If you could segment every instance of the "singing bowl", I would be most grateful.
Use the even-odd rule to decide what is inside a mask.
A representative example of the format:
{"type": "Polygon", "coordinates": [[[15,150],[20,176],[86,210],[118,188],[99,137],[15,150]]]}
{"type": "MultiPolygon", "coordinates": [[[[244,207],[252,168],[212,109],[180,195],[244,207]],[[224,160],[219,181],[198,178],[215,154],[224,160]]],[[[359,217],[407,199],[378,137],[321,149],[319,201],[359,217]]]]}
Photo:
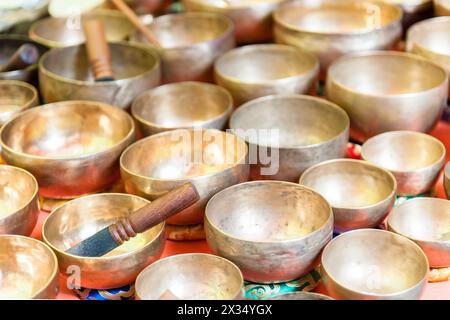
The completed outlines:
{"type": "Polygon", "coordinates": [[[74,273],[73,265],[78,267],[77,274],[80,287],[102,289],[117,288],[134,282],[140,271],[160,257],[164,248],[165,240],[165,225],[162,223],[133,238],[102,257],[84,257],[72,255],[66,252],[71,247],[120,219],[127,217],[133,212],[148,204],[147,200],[133,195],[107,193],[87,196],[70,201],[54,210],[46,219],[42,228],[42,238],[52,249],[58,258],[61,274],[66,277],[73,277],[74,273]]]}
{"type": "Polygon", "coordinates": [[[450,1],[448,0],[434,0],[434,4],[435,12],[437,16],[449,16],[450,14],[450,1]]]}
{"type": "Polygon", "coordinates": [[[427,258],[418,245],[405,237],[391,232],[374,229],[361,229],[344,233],[330,241],[323,251],[321,261],[321,273],[323,282],[329,294],[336,299],[363,300],[412,300],[420,298],[427,282],[427,275],[429,268],[427,258]]]}
{"type": "Polygon", "coordinates": [[[390,230],[403,236],[407,237],[417,243],[425,253],[431,267],[440,268],[450,266],[450,203],[448,200],[433,198],[415,198],[407,201],[394,209],[388,220],[388,226],[390,230]]]}
{"type": "Polygon", "coordinates": [[[87,100],[104,102],[122,108],[128,108],[133,100],[141,93],[160,84],[160,61],[156,52],[148,48],[144,48],[128,43],[110,43],[109,47],[112,55],[112,65],[115,81],[95,82],[88,59],[85,46],[81,45],[59,48],[54,48],[42,56],[39,65],[39,76],[40,92],[46,103],[70,100],[87,100]]]}
{"type": "Polygon", "coordinates": [[[9,299],[54,299],[59,291],[58,282],[58,262],[56,257],[52,250],[45,244],[37,240],[28,237],[13,235],[0,235],[0,273],[2,281],[0,281],[0,300],[9,299]]]}
{"type": "Polygon", "coordinates": [[[134,123],[130,115],[119,109],[112,106],[97,102],[81,101],[68,101],[41,106],[25,111],[4,125],[0,132],[0,144],[2,148],[2,156],[6,163],[25,169],[35,176],[39,184],[41,196],[52,198],[70,198],[89,193],[100,191],[112,184],[119,176],[119,156],[126,147],[134,141],[135,131],[134,123]]]}
{"type": "Polygon", "coordinates": [[[155,48],[159,53],[162,63],[162,83],[168,83],[186,81],[204,81],[211,82],[213,79],[213,65],[216,58],[225,52],[235,47],[234,30],[233,23],[227,18],[218,14],[195,12],[171,14],[161,16],[154,19],[148,26],[160,43],[162,48],[157,48],[148,42],[141,32],[137,31],[131,36],[131,41],[155,48]]]}
{"type": "Polygon", "coordinates": [[[272,283],[285,282],[296,279],[310,271],[315,265],[322,249],[332,236],[333,228],[333,215],[331,207],[323,197],[309,188],[292,183],[277,181],[254,181],[230,187],[215,195],[207,204],[205,215],[205,224],[206,238],[209,246],[214,253],[232,261],[240,268],[246,280],[258,283],[272,283]]]}
{"type": "Polygon", "coordinates": [[[334,229],[340,233],[355,229],[378,227],[384,220],[392,208],[396,199],[396,193],[397,185],[394,176],[388,171],[364,161],[348,159],[339,159],[323,162],[310,168],[303,173],[300,179],[299,183],[308,187],[318,192],[329,202],[333,209],[334,217],[334,229]]]}
{"type": "Polygon", "coordinates": [[[264,44],[262,45],[250,45],[234,49],[226,53],[217,59],[215,63],[215,75],[216,83],[225,88],[231,93],[237,106],[259,97],[277,94],[304,94],[314,91],[319,70],[319,64],[317,58],[309,52],[301,49],[288,46],[272,44],[264,44]]]}
{"type": "Polygon", "coordinates": [[[397,191],[400,196],[412,196],[421,194],[427,192],[434,186],[445,163],[446,149],[442,142],[431,136],[422,133],[407,131],[386,132],[367,140],[362,147],[361,154],[362,158],[392,172],[396,179],[397,183],[397,191]]]}
{"type": "Polygon", "coordinates": [[[204,128],[223,129],[226,124],[233,109],[233,100],[230,94],[224,89],[216,85],[198,82],[181,82],[161,86],[141,94],[133,103],[131,109],[131,113],[139,125],[142,133],[147,136],[174,129],[185,128],[204,128]]]}
{"type": "Polygon", "coordinates": [[[230,127],[234,133],[249,143],[251,159],[251,180],[267,179],[297,182],[301,174],[309,167],[326,160],[345,157],[349,131],[349,119],[345,112],[334,104],[323,99],[308,96],[296,95],[275,95],[255,99],[243,105],[234,112],[230,119],[230,127]],[[270,155],[270,159],[264,159],[264,155],[270,155]],[[259,155],[256,160],[256,153],[259,155]]]}
{"type": "Polygon", "coordinates": [[[348,1],[336,0],[321,0],[313,1],[301,0],[284,5],[274,12],[275,28],[274,26],[275,42],[301,47],[311,51],[319,58],[321,66],[321,77],[325,78],[326,72],[331,63],[341,56],[349,53],[377,49],[382,50],[391,48],[398,42],[402,33],[402,10],[397,6],[378,1],[364,1],[352,0],[348,1]]]}
{"type": "Polygon", "coordinates": [[[232,20],[236,28],[235,35],[238,43],[247,43],[264,42],[272,39],[272,29],[273,23],[271,15],[273,11],[286,1],[286,0],[235,0],[228,1],[228,5],[225,1],[209,0],[181,0],[187,11],[196,11],[213,12],[223,14],[227,16],[232,20]]]}
{"type": "Polygon", "coordinates": [[[35,87],[25,82],[12,80],[0,80],[0,127],[19,113],[24,110],[38,105],[39,101],[38,93],[35,87]]]}
{"type": "Polygon", "coordinates": [[[126,149],[120,158],[121,174],[127,193],[139,195],[150,200],[154,200],[171,190],[187,182],[193,183],[201,197],[198,202],[167,220],[168,224],[183,225],[190,225],[203,223],[204,211],[207,201],[216,193],[232,185],[249,180],[249,166],[247,162],[248,149],[244,141],[232,134],[213,129],[179,129],[157,134],[141,140],[135,143],[126,149]]]}
{"type": "Polygon", "coordinates": [[[243,299],[243,287],[244,283],[242,274],[238,267],[231,262],[223,258],[208,254],[196,253],[176,255],[162,259],[152,264],[140,273],[136,280],[135,289],[137,298],[141,300],[162,300],[169,292],[172,299],[193,300],[237,300],[243,299]]]}
{"type": "Polygon", "coordinates": [[[293,292],[291,293],[287,293],[275,296],[276,297],[269,298],[265,300],[334,300],[334,299],[325,295],[311,292],[293,292]]]}
{"type": "Polygon", "coordinates": [[[404,130],[427,132],[432,130],[440,118],[447,100],[448,92],[448,76],[443,68],[418,56],[406,53],[377,51],[348,55],[335,62],[329,69],[326,87],[327,97],[346,111],[350,117],[351,123],[350,136],[355,140],[362,142],[373,136],[387,131],[404,130]]]}
{"type": "Polygon", "coordinates": [[[39,213],[39,204],[38,185],[36,179],[28,172],[20,168],[4,165],[0,165],[0,234],[9,234],[30,235],[36,224],[39,213]]]}

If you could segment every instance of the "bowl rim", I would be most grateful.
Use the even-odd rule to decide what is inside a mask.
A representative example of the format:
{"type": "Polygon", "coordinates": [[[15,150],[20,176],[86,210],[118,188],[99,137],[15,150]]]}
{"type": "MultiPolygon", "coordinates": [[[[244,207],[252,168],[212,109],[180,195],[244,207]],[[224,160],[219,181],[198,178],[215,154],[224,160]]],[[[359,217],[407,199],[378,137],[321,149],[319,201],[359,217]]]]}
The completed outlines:
{"type": "MultiPolygon", "coordinates": [[[[367,210],[372,209],[378,206],[383,203],[392,199],[396,196],[397,190],[397,182],[394,175],[390,171],[383,168],[375,164],[369,162],[365,160],[352,159],[346,158],[340,158],[338,159],[333,159],[321,162],[305,170],[300,177],[299,184],[306,186],[314,190],[315,189],[311,187],[303,184],[306,177],[309,173],[322,166],[325,166],[329,164],[340,163],[352,163],[366,167],[370,167],[374,168],[380,172],[382,172],[388,176],[393,184],[391,192],[386,196],[382,199],[373,204],[369,205],[359,206],[355,207],[335,206],[330,203],[330,206],[335,209],[348,210],[367,210]]],[[[319,193],[321,192],[315,191],[319,193]]]]}
{"type": "MultiPolygon", "coordinates": [[[[195,4],[200,5],[205,8],[219,10],[222,12],[238,11],[251,9],[256,6],[256,7],[261,6],[268,6],[275,7],[281,3],[285,2],[290,0],[272,0],[260,1],[255,3],[251,3],[246,5],[237,5],[233,3],[227,5],[223,7],[218,6],[213,3],[203,0],[181,0],[181,2],[187,3],[191,3],[195,4]]],[[[194,11],[189,11],[192,12],[194,11]]]]}
{"type": "Polygon", "coordinates": [[[215,194],[207,203],[204,216],[205,222],[205,229],[207,228],[206,225],[210,225],[214,230],[216,232],[220,233],[222,236],[230,238],[236,241],[254,244],[274,245],[282,243],[292,243],[306,239],[324,230],[331,224],[331,230],[330,234],[332,234],[332,227],[334,219],[332,208],[328,201],[324,197],[314,190],[306,186],[291,182],[272,180],[256,180],[252,181],[249,181],[233,185],[215,194]],[[255,185],[253,184],[272,185],[283,185],[297,188],[312,192],[316,196],[320,198],[328,208],[328,217],[321,226],[314,231],[300,237],[282,240],[248,240],[224,231],[211,221],[209,217],[211,209],[210,208],[215,200],[224,194],[233,190],[241,188],[247,185],[255,185]]]}
{"type": "Polygon", "coordinates": [[[18,110],[15,112],[19,113],[34,106],[35,105],[39,104],[39,96],[38,91],[35,86],[29,83],[23,81],[17,80],[8,80],[4,79],[6,80],[0,80],[0,86],[6,85],[9,86],[21,87],[32,93],[32,97],[26,100],[28,101],[18,110]]]}

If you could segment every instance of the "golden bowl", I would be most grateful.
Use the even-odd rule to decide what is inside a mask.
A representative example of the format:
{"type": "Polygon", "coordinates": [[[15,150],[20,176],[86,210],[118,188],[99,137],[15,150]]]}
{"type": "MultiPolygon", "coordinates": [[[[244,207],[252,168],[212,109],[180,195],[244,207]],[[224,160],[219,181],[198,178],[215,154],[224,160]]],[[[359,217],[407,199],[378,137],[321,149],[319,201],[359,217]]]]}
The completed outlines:
{"type": "Polygon", "coordinates": [[[135,143],[125,150],[120,159],[121,173],[127,193],[139,195],[150,200],[154,200],[171,190],[187,182],[193,183],[200,195],[200,201],[167,220],[168,224],[183,225],[190,225],[203,223],[204,211],[207,201],[216,193],[230,186],[247,181],[249,173],[249,166],[247,162],[248,149],[244,141],[232,134],[213,129],[179,129],[154,135],[139,141],[135,143]]]}
{"type": "Polygon", "coordinates": [[[169,257],[160,260],[152,264],[140,273],[136,280],[135,289],[137,298],[141,300],[237,300],[243,299],[243,287],[244,283],[242,274],[238,267],[231,262],[223,258],[208,254],[192,253],[190,254],[182,254],[169,257]]]}
{"type": "Polygon", "coordinates": [[[0,273],[1,277],[0,286],[0,300],[7,299],[54,299],[59,291],[58,276],[58,262],[56,257],[52,250],[45,244],[37,240],[28,237],[13,235],[0,235],[0,273]]]}
{"type": "Polygon", "coordinates": [[[425,132],[431,131],[439,120],[447,101],[448,91],[448,78],[445,70],[437,65],[415,55],[398,52],[375,51],[345,56],[334,63],[329,69],[326,87],[327,97],[332,101],[343,108],[349,115],[351,122],[350,136],[355,140],[362,142],[373,136],[387,131],[406,130],[425,132]]]}
{"type": "Polygon", "coordinates": [[[182,82],[160,86],[144,93],[134,100],[131,108],[131,112],[133,116],[137,121],[144,136],[148,136],[165,131],[182,128],[204,128],[223,129],[226,124],[233,109],[233,100],[230,94],[224,89],[216,85],[198,82],[182,82]]]}
{"type": "Polygon", "coordinates": [[[289,293],[282,294],[271,298],[265,299],[268,300],[334,300],[334,299],[325,295],[311,292],[291,292],[289,293]]]}
{"type": "Polygon", "coordinates": [[[362,158],[392,172],[397,181],[397,191],[400,196],[415,196],[429,191],[434,186],[445,163],[446,149],[442,142],[431,136],[422,133],[409,131],[397,131],[384,133],[367,140],[362,147],[361,154],[362,158]]]}
{"type": "Polygon", "coordinates": [[[333,229],[333,215],[331,207],[323,197],[309,188],[292,183],[277,181],[254,181],[230,187],[215,195],[207,204],[205,215],[205,227],[207,242],[213,252],[235,263],[241,270],[246,280],[258,283],[272,283],[285,282],[296,279],[310,271],[315,265],[322,249],[332,237],[333,229]]]}
{"type": "Polygon", "coordinates": [[[243,105],[232,114],[230,121],[230,127],[234,133],[248,142],[250,149],[251,176],[252,180],[267,179],[297,182],[302,172],[311,166],[326,160],[345,157],[348,140],[349,120],[345,112],[335,104],[319,98],[300,95],[275,95],[255,99],[243,105]],[[262,155],[270,155],[269,159],[264,159],[262,155]],[[256,155],[260,155],[255,162],[256,155]]]}
{"type": "Polygon", "coordinates": [[[24,110],[39,105],[39,98],[38,93],[35,87],[25,82],[12,80],[0,80],[0,127],[19,113],[24,110]]]}
{"type": "Polygon", "coordinates": [[[97,102],[81,101],[67,101],[42,106],[25,111],[4,125],[0,133],[0,144],[2,148],[2,157],[7,163],[27,170],[35,176],[39,184],[41,195],[50,198],[71,198],[81,195],[100,191],[112,184],[119,176],[119,156],[126,147],[134,141],[135,131],[134,123],[130,115],[119,109],[112,106],[97,102]]]}
{"type": "Polygon", "coordinates": [[[123,194],[106,193],[83,197],[70,201],[54,210],[47,218],[43,224],[42,233],[43,239],[54,251],[58,258],[61,275],[80,281],[77,283],[85,288],[106,289],[120,287],[134,282],[140,271],[160,257],[164,248],[165,240],[165,227],[162,223],[133,238],[102,257],[82,257],[69,254],[65,251],[120,219],[128,216],[133,212],[148,204],[147,200],[136,196],[123,194]]]}
{"type": "Polygon", "coordinates": [[[321,275],[328,292],[333,297],[339,299],[362,300],[411,300],[420,298],[426,285],[429,268],[427,258],[419,246],[405,237],[387,231],[372,229],[361,229],[344,233],[330,241],[323,251],[321,260],[322,270],[321,275]]]}
{"type": "Polygon", "coordinates": [[[225,52],[231,49],[235,46],[233,23],[226,17],[218,14],[195,12],[188,13],[168,14],[156,18],[148,26],[160,43],[162,48],[156,48],[148,42],[141,32],[136,31],[131,38],[131,42],[144,43],[145,47],[149,46],[158,50],[162,63],[162,82],[166,83],[186,81],[206,81],[211,82],[213,79],[213,65],[216,58],[225,52]]]}
{"type": "Polygon", "coordinates": [[[396,194],[397,184],[393,175],[388,171],[364,161],[348,159],[338,159],[320,163],[310,168],[303,173],[300,179],[299,183],[312,189],[318,192],[329,202],[333,209],[334,217],[334,229],[339,233],[355,229],[378,227],[384,220],[391,210],[396,200],[396,194]]]}
{"type": "Polygon", "coordinates": [[[120,108],[128,108],[132,102],[140,93],[157,86],[160,82],[160,61],[156,51],[127,43],[110,43],[109,47],[111,51],[114,76],[116,80],[103,82],[95,82],[84,45],[80,45],[61,48],[54,48],[42,56],[39,65],[39,74],[40,90],[43,98],[46,103],[70,100],[81,100],[98,101],[110,104],[120,108]]]}
{"type": "Polygon", "coordinates": [[[250,45],[234,49],[226,53],[217,59],[215,63],[215,75],[216,83],[227,89],[232,95],[237,106],[256,98],[269,95],[280,94],[305,94],[315,90],[319,68],[319,64],[317,59],[313,54],[301,49],[288,46],[272,44],[261,44],[259,45],[250,45]]]}
{"type": "Polygon", "coordinates": [[[442,199],[432,198],[415,198],[407,201],[394,209],[388,220],[388,226],[390,230],[403,236],[407,237],[417,243],[425,253],[428,259],[430,266],[435,268],[450,267],[450,201],[442,199]]]}
{"type": "Polygon", "coordinates": [[[450,1],[448,0],[434,0],[434,4],[435,12],[437,16],[449,16],[450,14],[450,1]]]}

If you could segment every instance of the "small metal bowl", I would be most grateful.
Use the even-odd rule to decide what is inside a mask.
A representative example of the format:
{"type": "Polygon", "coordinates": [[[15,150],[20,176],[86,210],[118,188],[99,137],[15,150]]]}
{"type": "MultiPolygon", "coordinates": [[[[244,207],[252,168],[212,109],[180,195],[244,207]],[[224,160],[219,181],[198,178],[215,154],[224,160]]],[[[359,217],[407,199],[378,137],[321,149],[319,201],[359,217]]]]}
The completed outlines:
{"type": "Polygon", "coordinates": [[[323,162],[310,168],[303,173],[300,179],[299,183],[308,187],[318,192],[329,202],[333,209],[334,217],[334,229],[339,233],[355,229],[378,227],[384,220],[391,210],[396,200],[396,194],[397,184],[394,176],[388,171],[364,161],[348,159],[339,159],[323,162]]]}
{"type": "Polygon", "coordinates": [[[429,268],[427,258],[419,246],[405,237],[387,231],[372,229],[361,229],[344,233],[330,241],[323,251],[321,260],[322,280],[331,296],[338,299],[363,300],[404,300],[419,299],[426,285],[429,268]]]}
{"type": "Polygon", "coordinates": [[[329,69],[326,87],[327,97],[346,111],[351,119],[351,129],[350,136],[355,140],[362,142],[373,136],[384,132],[398,130],[408,130],[424,132],[430,132],[439,120],[447,101],[448,91],[448,76],[443,68],[416,55],[391,51],[376,51],[345,56],[335,62],[329,69]]]}
{"type": "Polygon", "coordinates": [[[309,167],[326,160],[345,157],[349,131],[349,119],[345,112],[336,105],[323,99],[300,95],[275,95],[255,99],[243,105],[234,112],[230,119],[230,127],[234,133],[249,143],[251,156],[255,157],[256,152],[260,155],[257,162],[251,160],[251,180],[267,179],[297,182],[301,174],[309,167]],[[262,159],[261,154],[270,154],[270,162],[266,159],[262,159]]]}
{"type": "Polygon", "coordinates": [[[292,183],[277,181],[254,181],[233,186],[215,195],[207,204],[205,216],[205,227],[207,242],[213,252],[235,263],[242,271],[246,280],[258,283],[270,283],[285,282],[296,279],[310,271],[316,264],[316,260],[325,244],[332,238],[333,226],[333,215],[331,207],[323,197],[309,188],[292,183]]]}
{"type": "Polygon", "coordinates": [[[389,230],[409,238],[418,244],[426,254],[430,266],[436,268],[450,267],[450,201],[442,199],[432,198],[415,198],[407,201],[394,209],[388,220],[388,224],[389,230]]]}
{"type": "Polygon", "coordinates": [[[218,14],[197,12],[190,12],[188,13],[171,14],[160,16],[155,19],[147,26],[154,34],[159,41],[162,48],[157,48],[148,42],[141,32],[136,31],[131,38],[132,42],[142,43],[158,50],[161,57],[162,65],[162,82],[166,83],[186,81],[206,81],[211,82],[213,79],[213,65],[216,58],[225,52],[231,49],[235,46],[233,23],[226,17],[218,14]]]}
{"type": "Polygon", "coordinates": [[[365,142],[362,147],[361,154],[362,158],[392,172],[397,181],[397,191],[400,196],[412,196],[421,194],[427,192],[434,186],[445,163],[446,149],[442,142],[431,136],[417,132],[405,131],[394,131],[381,134],[370,139],[365,142]]]}
{"type": "Polygon", "coordinates": [[[190,300],[238,300],[243,299],[243,287],[244,283],[242,274],[238,267],[226,259],[213,255],[197,253],[190,254],[182,254],[169,257],[160,260],[152,264],[140,273],[136,280],[135,289],[136,297],[141,300],[162,300],[167,299],[171,300],[175,299],[190,300]]]}
{"type": "Polygon", "coordinates": [[[434,4],[435,12],[437,16],[450,16],[450,1],[448,0],[434,0],[434,4]]]}
{"type": "Polygon", "coordinates": [[[25,82],[12,80],[0,80],[0,128],[8,121],[22,111],[32,107],[37,106],[39,102],[39,98],[38,93],[35,87],[25,82]]]}
{"type": "Polygon", "coordinates": [[[325,295],[311,292],[292,292],[294,293],[289,293],[278,295],[274,297],[267,299],[268,300],[334,300],[334,299],[325,295]]]}
{"type": "Polygon", "coordinates": [[[122,108],[128,108],[132,102],[140,93],[157,86],[160,82],[160,61],[157,53],[153,50],[127,43],[110,43],[109,47],[111,51],[114,76],[116,80],[103,82],[95,82],[84,45],[80,45],[61,48],[54,48],[42,56],[39,65],[39,76],[40,90],[43,98],[46,103],[70,100],[84,100],[104,102],[122,108]]]}
{"type": "Polygon", "coordinates": [[[131,113],[138,123],[144,136],[148,136],[165,131],[182,128],[204,128],[223,129],[226,124],[233,109],[233,100],[230,94],[224,89],[216,85],[198,82],[181,82],[161,86],[141,94],[133,103],[131,109],[131,113]]]}
{"type": "Polygon", "coordinates": [[[106,193],[83,197],[70,201],[54,210],[47,218],[43,224],[42,233],[43,240],[53,249],[58,258],[61,274],[68,277],[74,272],[73,266],[78,268],[79,281],[81,286],[87,288],[103,289],[116,288],[133,283],[140,271],[160,257],[164,248],[165,240],[165,227],[162,223],[138,235],[115,249],[103,257],[82,257],[69,254],[65,251],[104,228],[148,204],[147,200],[133,195],[106,193]]]}
{"type": "Polygon", "coordinates": [[[70,198],[89,193],[100,191],[112,184],[119,176],[119,156],[126,147],[134,141],[135,131],[134,123],[130,115],[119,109],[112,106],[97,102],[81,101],[67,101],[42,106],[25,111],[4,125],[0,132],[0,141],[2,156],[6,163],[26,169],[35,176],[39,184],[41,195],[50,198],[70,198]]]}
{"type": "Polygon", "coordinates": [[[56,257],[52,250],[45,244],[37,240],[28,237],[13,235],[0,235],[0,273],[1,277],[0,286],[0,299],[54,299],[59,291],[58,282],[58,262],[56,257]]]}
{"type": "Polygon", "coordinates": [[[0,234],[9,234],[30,235],[35,227],[39,213],[39,204],[38,185],[36,179],[28,172],[20,168],[4,165],[0,165],[0,234]]]}
{"type": "Polygon", "coordinates": [[[317,59],[313,54],[301,49],[288,46],[272,44],[264,44],[262,45],[250,45],[234,49],[226,53],[217,59],[215,63],[215,78],[217,83],[227,89],[232,95],[237,106],[256,98],[269,95],[280,94],[307,94],[315,89],[319,68],[319,64],[317,59]]]}
{"type": "Polygon", "coordinates": [[[213,129],[179,129],[154,135],[136,142],[124,151],[120,159],[121,173],[127,193],[135,194],[151,200],[158,198],[173,189],[187,182],[193,183],[200,195],[200,201],[167,220],[168,224],[183,225],[190,225],[203,223],[204,211],[207,201],[216,193],[230,186],[248,180],[249,172],[249,166],[247,162],[248,149],[244,141],[234,135],[213,129]]]}

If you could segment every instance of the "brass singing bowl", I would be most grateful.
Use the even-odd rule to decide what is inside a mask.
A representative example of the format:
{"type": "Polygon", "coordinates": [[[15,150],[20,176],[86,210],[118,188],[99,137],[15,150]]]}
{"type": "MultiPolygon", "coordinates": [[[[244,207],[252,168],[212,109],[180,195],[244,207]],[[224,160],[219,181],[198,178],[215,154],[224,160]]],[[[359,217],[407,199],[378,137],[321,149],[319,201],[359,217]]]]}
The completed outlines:
{"type": "Polygon", "coordinates": [[[205,224],[206,238],[209,246],[214,253],[232,261],[240,268],[246,280],[258,283],[270,283],[285,282],[296,279],[305,274],[315,267],[318,257],[322,249],[332,236],[333,228],[333,215],[331,207],[323,197],[309,188],[292,183],[277,181],[255,181],[232,186],[217,194],[208,202],[205,214],[205,224]]]}
{"type": "Polygon", "coordinates": [[[70,100],[81,100],[98,101],[110,104],[120,108],[128,108],[134,99],[143,92],[160,84],[160,59],[154,50],[123,42],[119,43],[109,43],[112,59],[112,65],[115,81],[95,82],[84,45],[80,45],[61,48],[54,48],[42,56],[39,65],[39,79],[41,95],[46,103],[70,100]]]}
{"type": "Polygon", "coordinates": [[[187,182],[193,183],[201,197],[198,202],[167,220],[168,224],[183,225],[190,225],[203,223],[204,211],[207,201],[216,193],[230,186],[248,180],[249,172],[249,166],[247,162],[248,149],[244,141],[232,134],[213,129],[178,129],[157,134],[141,140],[135,143],[125,150],[120,159],[121,174],[127,193],[139,195],[150,200],[154,200],[171,190],[187,182]]]}
{"type": "Polygon", "coordinates": [[[259,157],[251,162],[251,174],[252,180],[268,179],[297,182],[301,174],[309,167],[326,160],[345,157],[349,131],[349,119],[345,112],[335,104],[319,98],[301,95],[275,95],[255,99],[243,105],[232,114],[229,124],[233,132],[249,143],[252,158],[256,158],[256,151],[259,157]],[[270,155],[270,159],[265,159],[262,155],[270,155]]]}
{"type": "Polygon", "coordinates": [[[392,208],[396,199],[396,194],[397,184],[394,176],[388,171],[364,161],[348,159],[339,159],[323,162],[310,168],[303,173],[300,179],[299,183],[308,187],[318,192],[329,202],[333,209],[334,217],[334,229],[340,233],[355,229],[378,227],[384,220],[392,208]]]}
{"type": "Polygon", "coordinates": [[[429,268],[427,258],[419,246],[405,237],[391,232],[374,229],[361,229],[344,233],[330,241],[323,251],[321,261],[321,273],[323,282],[329,294],[336,299],[365,300],[412,300],[420,298],[426,285],[429,268]]]}
{"type": "Polygon", "coordinates": [[[443,68],[416,55],[398,52],[375,51],[345,56],[334,63],[329,69],[326,87],[327,97],[346,111],[350,117],[351,123],[350,136],[355,140],[362,142],[373,136],[387,131],[408,130],[423,132],[430,132],[439,120],[446,104],[448,93],[448,76],[443,68]]]}
{"type": "Polygon", "coordinates": [[[181,82],[161,86],[144,93],[134,100],[131,108],[131,112],[133,116],[137,121],[144,136],[147,136],[169,130],[183,128],[204,128],[223,129],[226,124],[233,109],[233,100],[230,94],[224,89],[216,85],[198,82],[181,82]]]}
{"type": "Polygon", "coordinates": [[[134,27],[124,14],[116,10],[98,9],[84,14],[78,20],[74,18],[58,17],[50,17],[37,21],[30,26],[29,33],[29,37],[39,43],[49,47],[66,47],[81,44],[85,42],[85,38],[82,24],[91,19],[100,20],[104,25],[106,38],[108,42],[115,42],[125,40],[133,31],[134,27]]]}
{"type": "Polygon", "coordinates": [[[119,176],[119,157],[123,150],[134,140],[135,132],[134,122],[127,113],[115,107],[98,102],[80,101],[67,101],[46,105],[23,112],[3,126],[0,132],[0,144],[2,148],[2,156],[6,163],[25,169],[35,176],[39,184],[41,195],[50,198],[70,198],[89,193],[100,191],[112,184],[119,176]]]}
{"type": "Polygon", "coordinates": [[[269,298],[265,300],[334,300],[334,299],[325,295],[311,292],[293,292],[291,293],[287,293],[275,296],[276,297],[269,298]]]}
{"type": "Polygon", "coordinates": [[[203,81],[212,82],[213,78],[213,65],[216,58],[225,52],[231,49],[235,46],[233,23],[226,17],[218,14],[197,12],[188,12],[190,13],[168,14],[156,18],[148,26],[160,43],[162,48],[157,48],[148,42],[141,32],[137,31],[131,37],[131,42],[137,42],[158,50],[162,63],[162,83],[168,83],[186,81],[203,81]]]}
{"type": "Polygon", "coordinates": [[[30,235],[35,227],[39,213],[39,204],[38,185],[36,179],[28,172],[20,168],[4,165],[0,165],[0,234],[9,234],[30,235]]]}
{"type": "Polygon", "coordinates": [[[56,257],[52,250],[45,244],[35,239],[27,237],[15,235],[0,235],[0,274],[2,275],[0,283],[0,300],[13,299],[17,300],[28,299],[54,299],[59,291],[58,280],[58,262],[56,257]]]}
{"type": "Polygon", "coordinates": [[[450,14],[450,1],[448,0],[434,0],[434,4],[435,12],[437,16],[449,16],[450,14]]]}
{"type": "Polygon", "coordinates": [[[198,300],[239,300],[243,299],[243,285],[244,285],[242,273],[236,265],[225,259],[214,255],[198,253],[193,253],[189,254],[182,254],[176,255],[162,259],[152,264],[140,273],[136,280],[135,287],[136,297],[141,300],[163,300],[167,299],[198,300]]]}
{"type": "Polygon", "coordinates": [[[205,0],[181,0],[187,11],[194,11],[213,12],[223,14],[229,17],[234,23],[236,28],[235,35],[238,43],[257,43],[271,40],[273,35],[272,32],[273,23],[271,15],[274,10],[288,0],[233,0],[229,1],[205,0]]]}
{"type": "Polygon", "coordinates": [[[418,244],[426,254],[430,266],[437,268],[450,267],[450,203],[448,200],[435,198],[417,198],[406,201],[394,209],[388,220],[388,224],[389,230],[409,238],[418,244]]]}
{"type": "Polygon", "coordinates": [[[431,136],[419,132],[403,131],[397,131],[381,134],[370,139],[365,142],[362,147],[361,154],[362,158],[392,172],[396,179],[397,183],[397,191],[399,195],[406,196],[412,196],[421,194],[429,191],[434,186],[445,163],[446,149],[442,142],[431,136]]]}
{"type": "Polygon", "coordinates": [[[226,53],[217,59],[215,63],[215,75],[216,83],[225,88],[231,93],[237,106],[256,98],[269,95],[280,94],[305,94],[314,91],[319,70],[319,64],[317,59],[313,54],[301,49],[288,46],[272,44],[263,44],[261,45],[250,45],[234,49],[226,53]]]}
{"type": "Polygon", "coordinates": [[[0,127],[4,125],[8,121],[22,111],[35,106],[39,105],[39,98],[38,93],[35,87],[25,82],[12,80],[0,80],[0,127]]]}
{"type": "Polygon", "coordinates": [[[66,252],[70,248],[120,219],[127,217],[133,212],[148,204],[148,200],[132,195],[109,193],[86,196],[70,201],[54,210],[46,219],[42,228],[42,235],[43,239],[57,255],[61,274],[67,278],[75,274],[74,265],[78,268],[76,274],[81,286],[86,288],[105,289],[120,287],[134,282],[137,276],[146,266],[155,261],[161,256],[165,242],[165,225],[162,223],[133,238],[102,257],[83,257],[72,255],[66,252]]]}
{"type": "Polygon", "coordinates": [[[337,0],[318,0],[314,1],[300,0],[282,6],[274,12],[275,28],[274,26],[275,42],[301,47],[311,51],[319,58],[321,66],[321,78],[325,78],[326,72],[333,61],[345,54],[367,50],[382,50],[392,48],[400,39],[402,32],[402,11],[399,7],[384,2],[352,0],[347,1],[337,0]]]}

